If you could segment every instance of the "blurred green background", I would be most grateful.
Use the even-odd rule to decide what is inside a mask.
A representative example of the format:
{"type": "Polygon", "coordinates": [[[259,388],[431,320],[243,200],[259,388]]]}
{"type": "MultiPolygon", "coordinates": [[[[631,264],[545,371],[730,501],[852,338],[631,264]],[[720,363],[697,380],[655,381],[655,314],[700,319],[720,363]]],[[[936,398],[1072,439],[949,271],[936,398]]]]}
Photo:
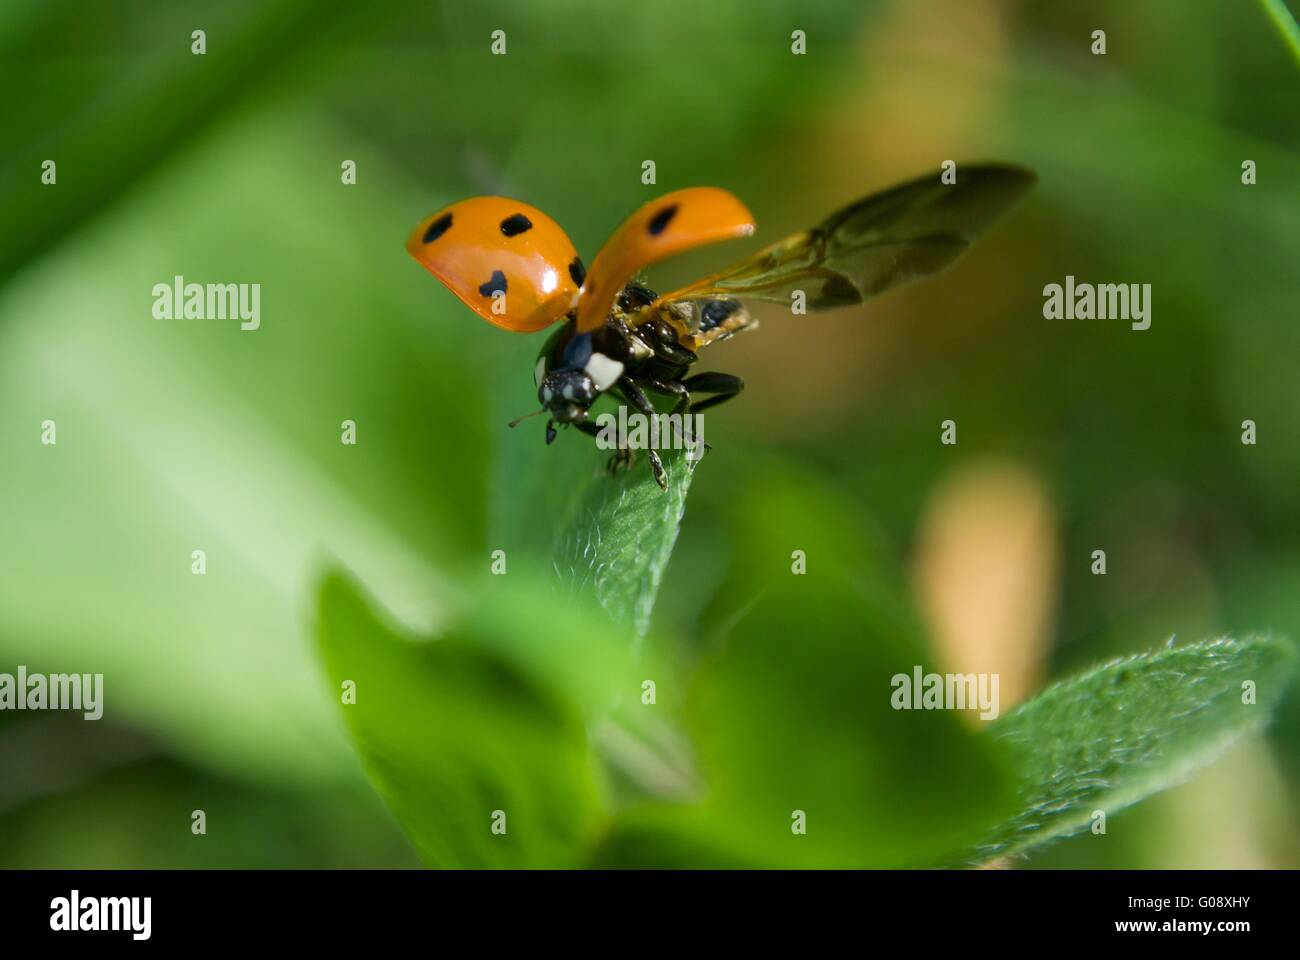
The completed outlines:
{"type": "MultiPolygon", "coordinates": [[[[753,242],[697,251],[652,271],[651,285],[664,290],[809,224],[851,199],[954,160],[997,159],[1034,168],[1041,182],[1029,201],[944,276],[860,307],[805,319],[759,307],[762,329],[714,349],[706,365],[744,376],[746,396],[716,412],[652,623],[655,655],[689,663],[755,520],[781,527],[783,502],[744,496],[761,474],[849,503],[926,635],[928,663],[1001,672],[1003,707],[1098,659],[1222,633],[1300,635],[1300,333],[1295,304],[1300,227],[1298,63],[1258,5],[1224,0],[795,2],[514,2],[333,5],[286,1],[81,3],[11,0],[0,12],[0,670],[104,672],[106,718],[0,713],[0,865],[9,867],[418,866],[417,856],[362,774],[312,642],[316,581],[338,561],[401,623],[435,628],[464,588],[462,574],[526,521],[546,527],[546,493],[598,468],[602,456],[572,436],[545,450],[537,422],[509,432],[503,422],[533,408],[532,359],[543,336],[512,336],[478,321],[403,252],[404,236],[421,217],[456,198],[489,191],[519,197],[556,217],[587,260],[626,214],[657,193],[695,184],[724,185],[746,200],[760,224],[753,242]],[[235,321],[155,321],[150,290],[178,274],[197,282],[260,282],[262,329],[243,333],[235,321]],[[1069,273],[1081,281],[1152,284],[1152,325],[1042,319],[1042,288],[1069,273]],[[189,812],[207,810],[209,836],[191,836],[189,812]],[[939,445],[939,423],[957,421],[958,446],[939,445]],[[343,419],[357,421],[357,446],[339,444],[343,419]],[[207,551],[207,576],[191,575],[193,549],[207,551]],[[1107,575],[1090,574],[1093,550],[1107,550],[1107,575]],[[1094,29],[1107,31],[1107,55],[1089,53],[1094,29]],[[807,55],[790,54],[793,29],[807,32],[807,55]],[[1257,445],[1239,442],[1245,418],[1258,423],[1257,445]],[[57,446],[39,443],[44,420],[57,422],[57,446]],[[507,31],[507,55],[489,53],[495,29],[507,31]],[[1258,185],[1241,184],[1242,161],[1257,163],[1258,185]],[[57,161],[57,184],[40,183],[44,160],[57,161]],[[645,159],[657,162],[657,185],[640,183],[645,159]],[[194,29],[206,31],[207,54],[190,53],[194,29]],[[339,182],[343,161],[356,161],[356,185],[339,182]]],[[[1300,867],[1300,704],[1292,694],[1273,724],[1179,787],[1127,812],[1103,843],[1086,834],[1034,854],[1026,866],[1300,867]]]]}

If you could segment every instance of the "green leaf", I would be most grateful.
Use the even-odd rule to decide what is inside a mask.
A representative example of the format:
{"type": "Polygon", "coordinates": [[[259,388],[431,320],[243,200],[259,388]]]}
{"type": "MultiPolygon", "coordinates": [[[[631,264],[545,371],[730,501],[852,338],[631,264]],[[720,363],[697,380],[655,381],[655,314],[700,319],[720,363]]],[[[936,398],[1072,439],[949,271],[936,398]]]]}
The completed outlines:
{"type": "Polygon", "coordinates": [[[1227,638],[1128,657],[1057,684],[997,720],[989,734],[1008,747],[1021,775],[1021,812],[995,830],[976,852],[977,860],[1015,853],[1086,828],[1095,810],[1112,813],[1177,783],[1218,756],[1228,745],[1247,732],[1265,724],[1286,686],[1296,656],[1289,641],[1261,638],[1241,640],[1227,638]],[[1243,683],[1253,682],[1257,703],[1243,703],[1243,683]]]}
{"type": "MultiPolygon", "coordinates": [[[[495,439],[489,543],[540,575],[544,571],[558,580],[561,594],[594,600],[605,610],[628,645],[635,648],[645,636],[664,573],[677,540],[686,498],[695,470],[682,451],[661,452],[668,478],[666,492],[655,484],[644,451],[638,451],[633,465],[612,475],[607,468],[611,453],[597,448],[592,438],[563,428],[554,446],[543,444],[540,422],[532,435],[526,426],[517,431],[499,431],[495,439]],[[520,493],[521,478],[528,478],[526,492],[520,493]]],[[[537,403],[535,395],[519,387],[519,372],[532,369],[536,342],[512,355],[496,392],[509,398],[498,403],[492,420],[501,424],[537,403]]]]}
{"type": "Polygon", "coordinates": [[[383,622],[345,577],[331,573],[320,588],[318,639],[336,697],[347,680],[355,683],[355,703],[340,706],[370,778],[429,865],[440,867],[569,867],[582,862],[604,823],[600,765],[588,741],[587,726],[636,689],[622,645],[611,639],[602,621],[575,605],[558,603],[549,589],[531,586],[523,574],[513,573],[475,591],[483,600],[459,614],[433,638],[418,638],[383,622]],[[494,811],[504,812],[506,832],[492,832],[494,811]]]}
{"type": "Polygon", "coordinates": [[[702,662],[685,691],[660,683],[660,705],[685,716],[693,738],[702,790],[681,802],[649,804],[626,811],[603,841],[594,863],[605,866],[889,867],[930,865],[1014,812],[1014,778],[1001,761],[1002,748],[971,730],[950,711],[898,711],[891,706],[891,677],[930,662],[919,627],[870,528],[851,498],[799,471],[762,461],[746,472],[747,486],[733,490],[730,511],[736,528],[729,573],[705,617],[702,662]],[[807,557],[806,573],[798,574],[791,567],[795,549],[807,557]],[[806,815],[806,834],[792,831],[796,810],[806,815]]]}
{"type": "Polygon", "coordinates": [[[572,591],[591,593],[617,624],[629,628],[636,641],[645,636],[664,571],[677,539],[686,498],[695,467],[682,452],[663,457],[668,477],[668,491],[660,490],[640,456],[632,468],[611,477],[600,476],[589,483],[576,502],[574,511],[563,528],[554,550],[555,570],[572,591]]]}

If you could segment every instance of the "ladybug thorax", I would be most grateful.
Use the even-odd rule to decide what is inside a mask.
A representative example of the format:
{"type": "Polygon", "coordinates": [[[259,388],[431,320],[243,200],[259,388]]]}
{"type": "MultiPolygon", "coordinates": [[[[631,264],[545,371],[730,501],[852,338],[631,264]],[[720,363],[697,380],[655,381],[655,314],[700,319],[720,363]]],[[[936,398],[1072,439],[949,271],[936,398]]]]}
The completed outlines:
{"type": "Polygon", "coordinates": [[[656,300],[653,292],[634,282],[630,282],[620,291],[603,327],[593,332],[579,332],[575,313],[545,343],[537,360],[534,377],[540,401],[557,420],[570,421],[584,418],[587,409],[602,394],[611,389],[626,372],[634,370],[654,356],[655,351],[643,336],[644,329],[632,327],[643,308],[656,300]]]}
{"type": "Polygon", "coordinates": [[[585,419],[587,410],[601,394],[613,387],[625,370],[625,363],[598,348],[594,334],[577,332],[575,322],[571,320],[548,340],[538,359],[535,370],[535,379],[539,400],[557,421],[570,422],[585,419]]]}

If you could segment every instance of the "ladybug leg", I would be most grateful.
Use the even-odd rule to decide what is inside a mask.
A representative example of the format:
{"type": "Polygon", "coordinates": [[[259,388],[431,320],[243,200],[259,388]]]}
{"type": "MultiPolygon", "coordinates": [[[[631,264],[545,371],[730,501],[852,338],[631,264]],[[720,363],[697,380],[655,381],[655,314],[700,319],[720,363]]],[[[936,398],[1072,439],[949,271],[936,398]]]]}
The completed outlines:
{"type": "MultiPolygon", "coordinates": [[[[678,416],[693,409],[691,402],[691,392],[686,382],[675,380],[668,381],[656,379],[647,379],[642,381],[648,390],[660,395],[676,397],[677,401],[671,412],[670,416],[678,416]]],[[[671,421],[679,443],[687,445],[692,438],[688,435],[683,435],[678,421],[671,421]]],[[[706,442],[704,446],[706,450],[712,450],[711,446],[706,442]]]]}
{"type": "Polygon", "coordinates": [[[630,448],[619,448],[611,457],[607,464],[607,469],[611,475],[616,475],[620,468],[631,470],[635,463],[635,451],[630,448]]]}
{"type": "Polygon", "coordinates": [[[615,388],[625,401],[629,403],[640,412],[648,416],[653,416],[656,412],[652,403],[638,382],[627,376],[623,376],[617,383],[615,388]]]}
{"type": "Polygon", "coordinates": [[[718,405],[736,396],[744,390],[744,380],[737,376],[722,373],[706,372],[687,378],[683,383],[687,389],[694,392],[717,394],[702,401],[691,403],[688,410],[693,413],[718,405]]]}
{"type": "MultiPolygon", "coordinates": [[[[616,388],[627,402],[631,403],[640,412],[649,417],[655,417],[657,412],[644,390],[637,382],[626,376],[618,381],[616,388]]],[[[661,458],[656,450],[648,448],[646,452],[656,482],[662,490],[667,490],[667,476],[661,458]]]]}
{"type": "Polygon", "coordinates": [[[651,448],[647,452],[653,476],[660,489],[666,492],[668,487],[666,471],[664,467],[661,459],[657,451],[651,448]]]}
{"type": "Polygon", "coordinates": [[[642,381],[647,390],[663,396],[677,397],[677,402],[672,411],[673,414],[678,414],[684,411],[689,407],[691,398],[689,390],[682,381],[672,380],[668,381],[657,379],[646,379],[642,381]]]}
{"type": "MultiPolygon", "coordinates": [[[[616,474],[620,468],[631,469],[635,462],[635,451],[629,448],[619,448],[608,460],[606,466],[608,472],[612,475],[616,474]]],[[[601,431],[598,425],[590,421],[581,421],[573,424],[579,431],[594,438],[599,436],[601,431]]]]}

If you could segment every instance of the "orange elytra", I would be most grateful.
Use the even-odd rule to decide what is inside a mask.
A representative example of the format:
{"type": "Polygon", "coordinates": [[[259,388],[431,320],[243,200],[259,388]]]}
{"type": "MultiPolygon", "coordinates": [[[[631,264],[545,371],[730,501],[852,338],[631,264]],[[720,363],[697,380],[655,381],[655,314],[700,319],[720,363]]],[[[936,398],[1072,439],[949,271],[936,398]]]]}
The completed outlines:
{"type": "Polygon", "coordinates": [[[406,245],[408,252],[478,315],[501,328],[519,332],[533,332],[549,326],[574,308],[585,273],[574,246],[560,226],[537,208],[505,197],[485,196],[462,200],[427,217],[411,232],[406,245]]]}
{"type": "Polygon", "coordinates": [[[694,187],[671,192],[642,206],[618,228],[597,254],[586,279],[578,305],[577,327],[581,333],[600,328],[623,284],[642,268],[691,248],[723,240],[752,234],[755,228],[753,217],[743,203],[728,191],[714,187],[694,187]]]}
{"type": "Polygon", "coordinates": [[[596,257],[588,274],[569,237],[553,219],[531,205],[504,197],[488,196],[465,199],[425,218],[409,235],[406,249],[472,310],[499,327],[519,332],[539,331],[576,309],[578,330],[586,332],[600,327],[622,285],[640,269],[692,247],[753,233],[753,216],[733,194],[716,187],[697,187],[674,191],[644,205],[617,229],[596,257]]]}

